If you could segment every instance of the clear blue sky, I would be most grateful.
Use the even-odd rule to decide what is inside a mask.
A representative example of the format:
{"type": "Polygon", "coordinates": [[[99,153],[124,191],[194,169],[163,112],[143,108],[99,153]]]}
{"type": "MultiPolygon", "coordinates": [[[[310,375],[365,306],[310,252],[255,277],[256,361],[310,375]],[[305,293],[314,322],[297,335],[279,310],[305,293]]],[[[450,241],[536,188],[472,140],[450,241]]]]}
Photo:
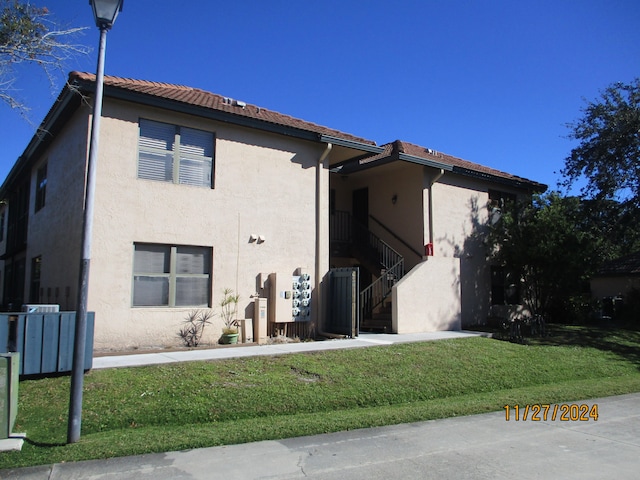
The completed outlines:
{"type": "MultiPolygon", "coordinates": [[[[566,124],[577,119],[586,100],[595,100],[601,90],[615,81],[629,82],[640,75],[640,2],[636,0],[545,0],[524,2],[513,0],[304,0],[168,1],[158,0],[125,0],[124,9],[107,38],[106,74],[197,87],[383,143],[400,139],[555,186],[564,160],[574,144],[567,138],[566,124]]],[[[33,0],[31,4],[47,6],[59,23],[90,27],[78,40],[93,48],[92,53],[69,64],[67,70],[95,71],[98,35],[87,0],[33,0]]],[[[0,106],[1,149],[0,154],[0,180],[6,175],[33,135],[34,128],[6,106],[0,106]]],[[[61,78],[53,94],[45,77],[25,68],[19,85],[21,97],[30,105],[33,122],[40,123],[63,84],[61,78]]]]}

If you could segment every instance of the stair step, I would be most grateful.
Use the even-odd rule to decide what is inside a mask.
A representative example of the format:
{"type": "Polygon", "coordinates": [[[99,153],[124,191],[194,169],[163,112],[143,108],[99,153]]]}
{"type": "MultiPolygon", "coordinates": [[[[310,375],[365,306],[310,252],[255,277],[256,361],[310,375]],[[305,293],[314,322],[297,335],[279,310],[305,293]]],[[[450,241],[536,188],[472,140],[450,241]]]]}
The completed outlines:
{"type": "Polygon", "coordinates": [[[392,321],[391,316],[376,314],[372,318],[363,320],[360,325],[360,331],[371,332],[375,332],[390,333],[392,330],[392,321]]]}

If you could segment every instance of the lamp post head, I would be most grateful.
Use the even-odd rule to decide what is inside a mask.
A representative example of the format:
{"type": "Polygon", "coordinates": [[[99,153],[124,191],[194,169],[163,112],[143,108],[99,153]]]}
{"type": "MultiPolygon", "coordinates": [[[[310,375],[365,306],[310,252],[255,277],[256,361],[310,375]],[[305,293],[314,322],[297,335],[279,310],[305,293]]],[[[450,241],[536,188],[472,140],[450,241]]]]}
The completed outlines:
{"type": "Polygon", "coordinates": [[[123,3],[124,0],[89,0],[89,2],[92,7],[95,21],[97,26],[102,29],[103,28],[110,29],[115,21],[118,14],[122,9],[123,3]]]}

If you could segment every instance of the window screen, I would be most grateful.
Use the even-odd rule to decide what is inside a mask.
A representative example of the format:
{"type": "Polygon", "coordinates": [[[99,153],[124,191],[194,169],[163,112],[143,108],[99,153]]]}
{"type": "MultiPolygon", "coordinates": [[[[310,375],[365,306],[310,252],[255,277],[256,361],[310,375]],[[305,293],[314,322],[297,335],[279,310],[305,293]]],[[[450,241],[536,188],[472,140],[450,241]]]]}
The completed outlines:
{"type": "Polygon", "coordinates": [[[138,164],[138,178],[199,186],[212,187],[214,135],[209,132],[142,119],[140,119],[140,130],[138,164]]]}

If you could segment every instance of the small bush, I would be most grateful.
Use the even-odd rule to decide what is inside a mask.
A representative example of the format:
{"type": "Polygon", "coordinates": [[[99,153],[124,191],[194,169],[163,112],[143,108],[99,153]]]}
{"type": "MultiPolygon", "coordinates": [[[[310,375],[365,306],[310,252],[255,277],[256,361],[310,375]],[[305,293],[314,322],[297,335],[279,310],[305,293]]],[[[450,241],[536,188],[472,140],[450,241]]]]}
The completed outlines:
{"type": "Polygon", "coordinates": [[[197,347],[200,343],[206,325],[211,324],[210,319],[213,317],[213,313],[209,311],[193,310],[185,318],[183,327],[179,330],[178,335],[183,341],[186,347],[197,347]]]}

